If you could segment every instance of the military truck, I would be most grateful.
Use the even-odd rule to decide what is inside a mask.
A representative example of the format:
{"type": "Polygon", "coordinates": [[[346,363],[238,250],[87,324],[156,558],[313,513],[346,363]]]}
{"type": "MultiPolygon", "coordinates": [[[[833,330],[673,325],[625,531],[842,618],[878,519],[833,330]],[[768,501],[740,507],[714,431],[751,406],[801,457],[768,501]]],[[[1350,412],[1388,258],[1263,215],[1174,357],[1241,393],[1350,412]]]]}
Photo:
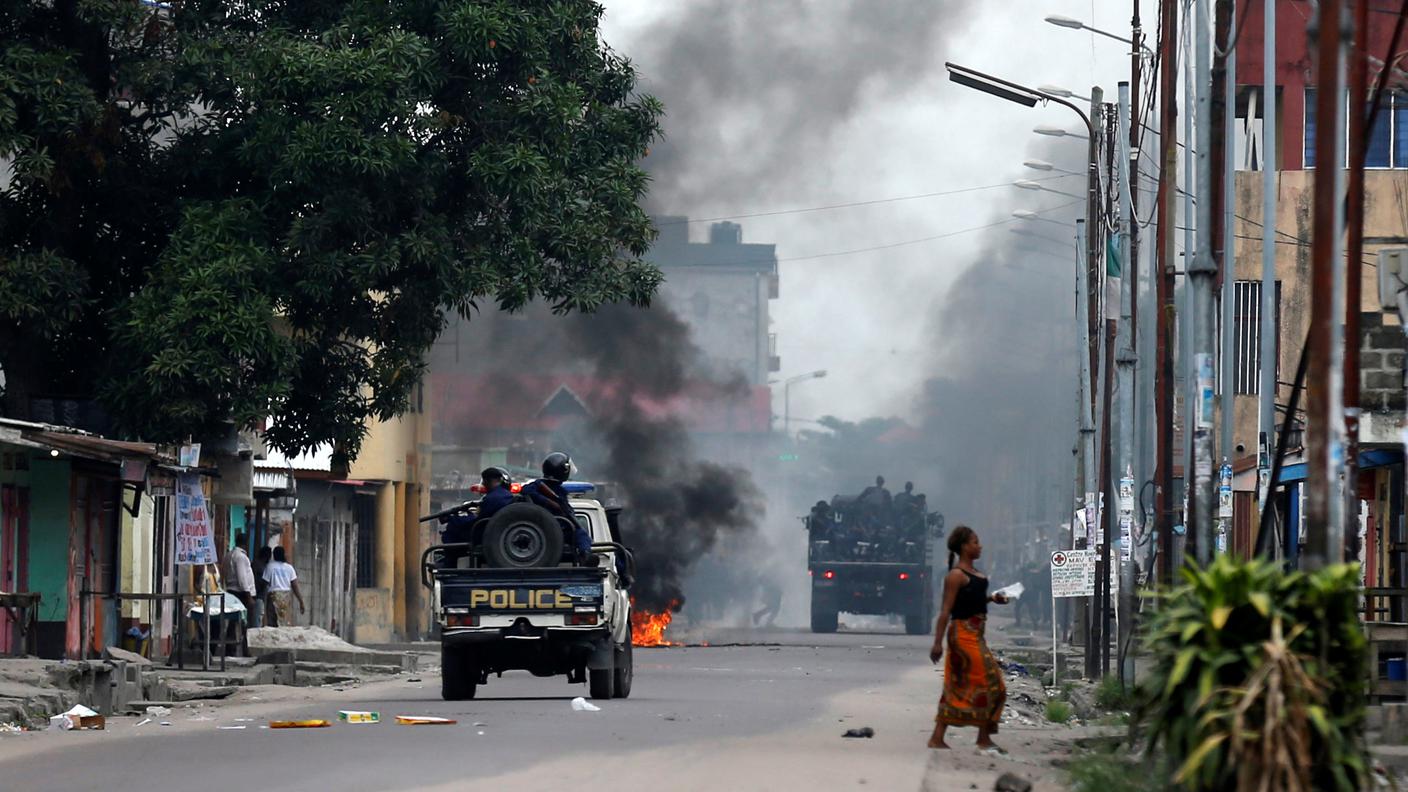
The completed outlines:
{"type": "Polygon", "coordinates": [[[908,635],[926,634],[932,627],[935,614],[934,545],[943,534],[943,516],[936,512],[928,512],[922,495],[896,503],[887,498],[872,497],[873,488],[858,496],[834,496],[830,502],[820,500],[803,519],[809,535],[808,566],[812,581],[811,630],[816,633],[836,632],[839,612],[902,616],[908,635]]]}

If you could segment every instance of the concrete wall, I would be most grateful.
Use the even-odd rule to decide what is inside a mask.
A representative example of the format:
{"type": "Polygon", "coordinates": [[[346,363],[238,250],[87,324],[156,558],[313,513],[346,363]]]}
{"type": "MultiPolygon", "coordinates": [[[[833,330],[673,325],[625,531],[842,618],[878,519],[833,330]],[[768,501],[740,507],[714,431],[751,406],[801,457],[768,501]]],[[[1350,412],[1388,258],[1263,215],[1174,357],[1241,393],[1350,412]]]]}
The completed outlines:
{"type": "Polygon", "coordinates": [[[385,615],[391,608],[391,595],[389,589],[381,588],[357,588],[355,592],[355,613],[354,642],[361,644],[390,643],[393,639],[392,625],[385,615]]]}
{"type": "MultiPolygon", "coordinates": [[[[1277,229],[1281,234],[1276,249],[1276,277],[1281,283],[1281,307],[1279,379],[1288,382],[1293,380],[1310,319],[1310,242],[1312,236],[1312,202],[1315,171],[1283,171],[1277,174],[1277,229]]],[[[1408,245],[1408,171],[1375,170],[1366,172],[1365,261],[1373,262],[1378,248],[1408,245]]],[[[1256,172],[1237,172],[1235,190],[1235,212],[1243,218],[1235,221],[1235,272],[1238,280],[1260,280],[1261,268],[1262,173],[1256,172]]],[[[1257,442],[1258,395],[1236,395],[1234,403],[1234,442],[1244,445],[1248,453],[1255,453],[1257,442]]],[[[1378,314],[1376,268],[1366,263],[1362,270],[1363,311],[1378,314]]],[[[1382,315],[1383,333],[1399,324],[1395,314],[1382,315]]],[[[1279,387],[1276,402],[1283,405],[1289,400],[1290,386],[1279,387]]]]}
{"type": "Polygon", "coordinates": [[[376,482],[375,587],[358,589],[355,598],[355,640],[373,642],[415,637],[424,633],[428,621],[419,582],[419,561],[422,550],[430,544],[429,533],[421,528],[417,517],[428,512],[431,470],[431,420],[426,399],[413,397],[413,406],[420,408],[397,419],[373,425],[359,457],[349,468],[350,478],[376,482]]]}
{"type": "Polygon", "coordinates": [[[691,338],[711,364],[724,373],[743,372],[750,384],[765,384],[769,373],[769,275],[748,269],[692,267],[668,267],[663,270],[666,279],[661,289],[661,298],[691,327],[691,338]]]}

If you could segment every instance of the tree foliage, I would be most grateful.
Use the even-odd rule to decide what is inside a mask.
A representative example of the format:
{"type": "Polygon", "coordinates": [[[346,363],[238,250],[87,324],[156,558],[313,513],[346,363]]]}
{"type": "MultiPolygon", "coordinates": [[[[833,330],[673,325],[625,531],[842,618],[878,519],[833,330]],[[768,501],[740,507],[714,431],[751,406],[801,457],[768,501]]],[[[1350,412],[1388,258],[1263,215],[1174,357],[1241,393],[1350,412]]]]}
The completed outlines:
{"type": "Polygon", "coordinates": [[[648,178],[637,164],[657,132],[661,109],[654,99],[636,94],[633,68],[599,39],[600,5],[590,0],[462,0],[342,1],[229,0],[0,0],[0,160],[10,164],[0,195],[0,364],[6,375],[6,412],[21,415],[32,394],[60,393],[98,396],[125,432],[160,442],[215,433],[226,419],[245,425],[274,414],[271,442],[293,453],[325,442],[355,454],[368,417],[388,418],[404,410],[448,310],[470,315],[482,302],[513,310],[541,298],[560,311],[590,310],[607,301],[648,302],[660,273],[640,259],[653,233],[640,206],[648,178]]]}

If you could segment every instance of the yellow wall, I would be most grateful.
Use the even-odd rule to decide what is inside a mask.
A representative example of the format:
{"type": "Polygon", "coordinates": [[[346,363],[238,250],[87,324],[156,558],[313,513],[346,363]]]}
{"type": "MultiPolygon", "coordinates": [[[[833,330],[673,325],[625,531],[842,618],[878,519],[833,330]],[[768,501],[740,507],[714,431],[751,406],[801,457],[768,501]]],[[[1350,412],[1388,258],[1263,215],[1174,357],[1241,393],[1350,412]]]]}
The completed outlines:
{"type": "MultiPolygon", "coordinates": [[[[1277,229],[1280,242],[1276,247],[1276,277],[1281,283],[1279,381],[1293,381],[1309,322],[1310,244],[1312,237],[1314,170],[1284,171],[1277,174],[1277,229]]],[[[1402,246],[1408,237],[1408,170],[1368,170],[1365,179],[1365,260],[1372,262],[1382,247],[1402,246]]],[[[1236,173],[1235,194],[1236,213],[1245,219],[1234,220],[1235,271],[1237,280],[1261,280],[1261,223],[1263,207],[1260,172],[1246,171],[1236,173]]],[[[1256,453],[1258,396],[1245,394],[1235,396],[1235,442],[1244,445],[1248,454],[1256,453]]],[[[1367,263],[1361,268],[1362,310],[1378,312],[1377,269],[1367,263]]],[[[1289,385],[1278,389],[1277,402],[1284,404],[1289,398],[1289,385]]],[[[1395,313],[1384,313],[1384,325],[1398,324],[1395,313]]]]}
{"type": "MultiPolygon", "coordinates": [[[[428,621],[423,611],[419,572],[420,553],[429,545],[428,534],[417,521],[420,515],[429,512],[431,419],[426,411],[408,413],[392,420],[372,425],[358,457],[349,467],[349,478],[381,482],[377,494],[376,587],[357,591],[356,637],[359,642],[383,642],[421,635],[428,621]]],[[[428,406],[428,400],[412,397],[412,406],[428,406]]]]}
{"type": "MultiPolygon", "coordinates": [[[[154,500],[147,494],[140,495],[140,509],[138,518],[133,518],[125,506],[131,503],[132,493],[124,489],[124,508],[120,509],[121,523],[120,554],[120,592],[148,592],[154,590],[152,576],[154,537],[154,500]]],[[[121,617],[134,618],[150,622],[151,608],[147,603],[124,600],[121,604],[121,617]]]]}

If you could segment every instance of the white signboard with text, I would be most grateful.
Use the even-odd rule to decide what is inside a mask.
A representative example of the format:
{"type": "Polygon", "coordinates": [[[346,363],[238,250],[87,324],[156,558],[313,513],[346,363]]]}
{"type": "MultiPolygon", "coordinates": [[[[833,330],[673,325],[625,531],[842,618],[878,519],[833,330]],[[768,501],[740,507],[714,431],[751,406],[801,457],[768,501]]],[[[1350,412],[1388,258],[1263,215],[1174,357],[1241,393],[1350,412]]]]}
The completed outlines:
{"type": "Polygon", "coordinates": [[[1051,589],[1053,598],[1093,596],[1095,592],[1096,574],[1096,564],[1099,551],[1094,549],[1084,550],[1059,550],[1051,553],[1051,589]]]}

